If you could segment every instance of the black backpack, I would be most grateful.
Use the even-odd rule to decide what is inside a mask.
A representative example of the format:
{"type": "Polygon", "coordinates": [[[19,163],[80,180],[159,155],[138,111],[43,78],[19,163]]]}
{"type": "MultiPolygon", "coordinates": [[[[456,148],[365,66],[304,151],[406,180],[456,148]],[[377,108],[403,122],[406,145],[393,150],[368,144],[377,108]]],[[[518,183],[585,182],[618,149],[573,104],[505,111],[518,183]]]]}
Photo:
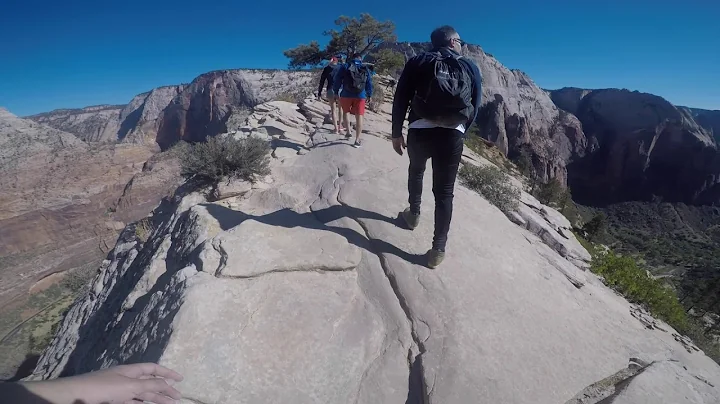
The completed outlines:
{"type": "Polygon", "coordinates": [[[367,80],[369,75],[368,70],[365,66],[355,64],[351,62],[345,71],[343,83],[343,88],[352,92],[358,94],[365,90],[367,80]]]}
{"type": "Polygon", "coordinates": [[[441,124],[452,126],[466,123],[471,119],[474,109],[472,102],[472,90],[473,86],[472,78],[467,68],[460,63],[461,56],[453,55],[444,55],[438,52],[429,53],[433,57],[424,67],[425,71],[419,72],[423,78],[423,84],[419,86],[413,99],[411,106],[415,114],[422,118],[441,124]]]}

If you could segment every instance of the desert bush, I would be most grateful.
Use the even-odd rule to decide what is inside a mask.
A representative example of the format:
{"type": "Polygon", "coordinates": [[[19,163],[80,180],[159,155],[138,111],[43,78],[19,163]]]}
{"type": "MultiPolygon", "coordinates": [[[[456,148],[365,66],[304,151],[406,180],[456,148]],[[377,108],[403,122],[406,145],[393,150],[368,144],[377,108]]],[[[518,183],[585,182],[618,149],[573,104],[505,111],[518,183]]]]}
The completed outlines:
{"type": "Polygon", "coordinates": [[[606,284],[619,292],[629,300],[645,307],[649,312],[665,321],[680,332],[687,332],[689,325],[689,320],[683,307],[680,303],[675,292],[660,279],[655,279],[631,257],[618,255],[611,251],[595,254],[591,264],[591,270],[604,277],[606,284]]]}
{"type": "Polygon", "coordinates": [[[510,177],[497,167],[493,166],[479,167],[469,164],[465,164],[460,170],[459,174],[463,184],[479,193],[486,199],[505,213],[509,213],[517,208],[520,195],[520,190],[513,186],[510,177]]]}
{"type": "Polygon", "coordinates": [[[375,61],[376,68],[379,73],[397,76],[403,68],[405,64],[405,56],[403,53],[387,48],[379,51],[372,56],[375,61]]]}
{"type": "Polygon", "coordinates": [[[566,197],[567,199],[566,189],[555,177],[546,184],[539,183],[534,189],[533,195],[542,203],[549,206],[551,205],[558,206],[564,204],[566,197]]]}
{"type": "Polygon", "coordinates": [[[480,135],[480,131],[476,123],[474,123],[468,128],[464,144],[464,145],[479,155],[483,155],[486,148],[485,142],[483,140],[480,135]]]}
{"type": "Polygon", "coordinates": [[[97,272],[97,268],[93,265],[89,265],[70,271],[64,276],[60,285],[76,294],[83,290],[95,276],[97,272]]]}
{"type": "Polygon", "coordinates": [[[384,103],[385,97],[385,90],[384,86],[380,85],[379,80],[377,76],[373,76],[373,95],[368,102],[367,106],[369,110],[378,113],[384,103]]]}
{"type": "Polygon", "coordinates": [[[289,91],[285,91],[281,93],[274,97],[275,102],[276,101],[283,101],[293,103],[298,103],[303,100],[301,99],[303,98],[300,94],[291,92],[289,91]]]}
{"type": "Polygon", "coordinates": [[[589,240],[593,241],[603,234],[606,230],[607,226],[607,217],[604,213],[600,212],[591,219],[591,220],[584,224],[583,229],[588,235],[589,240]]]}
{"type": "Polygon", "coordinates": [[[153,231],[153,227],[152,224],[148,218],[144,218],[139,221],[135,223],[135,234],[138,239],[144,243],[149,238],[153,231]]]}
{"type": "Polygon", "coordinates": [[[208,138],[206,142],[191,144],[186,144],[181,152],[181,174],[185,177],[214,185],[224,178],[240,178],[247,181],[253,181],[256,176],[264,176],[270,174],[269,161],[270,148],[267,141],[255,137],[237,138],[229,136],[216,136],[208,138]]]}

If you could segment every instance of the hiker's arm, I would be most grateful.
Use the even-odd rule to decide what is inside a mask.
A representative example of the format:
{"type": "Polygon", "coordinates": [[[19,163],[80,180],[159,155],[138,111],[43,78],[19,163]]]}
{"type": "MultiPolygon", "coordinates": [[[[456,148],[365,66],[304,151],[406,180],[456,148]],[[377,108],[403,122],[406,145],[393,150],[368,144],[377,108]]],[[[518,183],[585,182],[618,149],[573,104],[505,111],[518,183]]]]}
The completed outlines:
{"type": "Polygon", "coordinates": [[[475,63],[469,62],[472,71],[473,77],[473,82],[474,86],[472,94],[472,104],[474,108],[474,112],[471,119],[466,126],[468,129],[472,123],[477,119],[477,116],[481,107],[482,87],[482,77],[481,73],[479,69],[475,63]]]}
{"type": "Polygon", "coordinates": [[[323,69],[320,79],[320,81],[318,89],[318,98],[322,97],[321,96],[323,87],[327,79],[328,81],[328,75],[329,71],[328,67],[327,67],[323,69]]]}
{"type": "Polygon", "coordinates": [[[167,404],[172,403],[181,398],[180,393],[168,384],[166,380],[182,381],[182,376],[171,370],[153,363],[141,363],[143,364],[122,365],[77,376],[67,377],[53,380],[12,383],[0,383],[0,397],[10,403],[41,404],[72,404],[80,402],[84,404],[121,403],[137,400],[159,404],[167,404]]]}
{"type": "Polygon", "coordinates": [[[343,66],[338,67],[335,72],[333,80],[333,91],[337,94],[339,93],[341,85],[342,85],[342,79],[344,72],[345,68],[344,64],[343,66]]]}
{"type": "Polygon", "coordinates": [[[398,80],[393,102],[392,115],[392,138],[402,137],[402,129],[408,110],[409,105],[415,91],[414,74],[417,62],[416,58],[411,58],[406,64],[398,80]]]}

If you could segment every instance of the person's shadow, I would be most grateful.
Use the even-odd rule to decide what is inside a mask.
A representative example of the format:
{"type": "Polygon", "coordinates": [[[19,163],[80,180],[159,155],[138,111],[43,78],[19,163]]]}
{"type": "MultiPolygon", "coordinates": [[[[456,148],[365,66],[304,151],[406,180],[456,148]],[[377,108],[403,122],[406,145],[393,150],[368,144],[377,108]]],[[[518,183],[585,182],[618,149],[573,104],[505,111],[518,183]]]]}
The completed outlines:
{"type": "Polygon", "coordinates": [[[251,219],[264,224],[289,228],[300,227],[333,232],[346,238],[348,242],[377,255],[384,254],[392,254],[412,264],[424,265],[423,255],[409,253],[384,240],[376,238],[371,238],[352,229],[336,226],[329,226],[326,224],[345,217],[355,220],[364,230],[364,226],[358,219],[363,219],[381,220],[399,227],[405,227],[399,215],[395,220],[377,213],[345,205],[336,205],[316,211],[301,214],[289,209],[282,209],[265,215],[255,216],[214,204],[209,204],[204,207],[219,223],[223,230],[231,229],[246,220],[251,219]]]}

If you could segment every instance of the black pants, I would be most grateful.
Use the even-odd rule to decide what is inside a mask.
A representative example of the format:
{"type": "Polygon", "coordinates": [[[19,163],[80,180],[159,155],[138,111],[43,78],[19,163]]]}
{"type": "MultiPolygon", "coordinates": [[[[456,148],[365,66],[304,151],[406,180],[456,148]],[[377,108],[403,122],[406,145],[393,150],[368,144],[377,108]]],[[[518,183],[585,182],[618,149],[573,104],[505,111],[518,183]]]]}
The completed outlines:
{"type": "Polygon", "coordinates": [[[412,213],[419,214],[423,187],[423,179],[427,160],[432,158],[433,180],[433,192],[435,199],[435,227],[433,243],[433,248],[440,251],[445,251],[452,214],[455,182],[463,149],[463,140],[462,133],[454,129],[438,128],[428,129],[410,129],[408,134],[407,149],[410,161],[408,179],[409,205],[412,213]]]}

